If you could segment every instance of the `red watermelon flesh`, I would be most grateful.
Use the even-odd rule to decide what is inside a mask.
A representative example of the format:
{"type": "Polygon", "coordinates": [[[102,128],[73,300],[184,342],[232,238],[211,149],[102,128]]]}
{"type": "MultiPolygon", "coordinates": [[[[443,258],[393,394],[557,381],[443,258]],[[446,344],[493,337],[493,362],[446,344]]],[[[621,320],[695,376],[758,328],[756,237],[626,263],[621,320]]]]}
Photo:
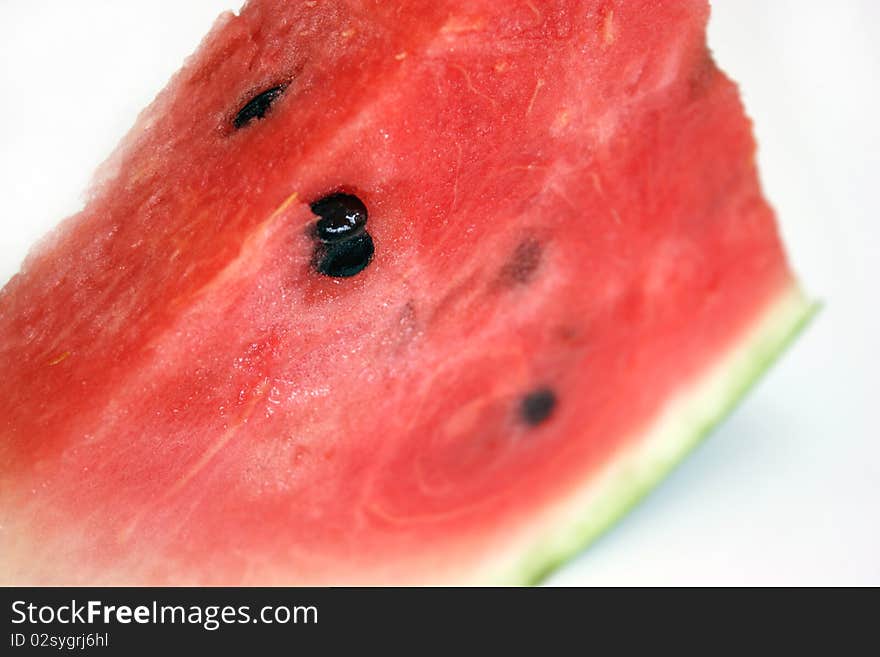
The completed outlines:
{"type": "Polygon", "coordinates": [[[85,208],[42,242],[0,294],[0,576],[6,584],[279,584],[529,582],[588,542],[663,476],[740,395],[810,313],[783,254],[773,215],[758,188],[751,131],[734,86],[715,66],[704,41],[708,7],[704,0],[473,0],[391,3],[376,0],[250,1],[238,15],[226,14],[101,170],[85,208]],[[321,274],[312,203],[340,191],[363,201],[376,254],[361,272],[345,279],[321,274]]]}

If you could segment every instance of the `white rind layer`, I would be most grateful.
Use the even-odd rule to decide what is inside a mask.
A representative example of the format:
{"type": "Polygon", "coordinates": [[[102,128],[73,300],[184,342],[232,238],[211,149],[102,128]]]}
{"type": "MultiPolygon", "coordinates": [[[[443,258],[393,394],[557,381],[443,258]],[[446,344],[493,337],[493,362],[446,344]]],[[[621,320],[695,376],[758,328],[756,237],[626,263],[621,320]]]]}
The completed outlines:
{"type": "Polygon", "coordinates": [[[817,310],[817,305],[809,301],[793,283],[775,297],[761,315],[733,346],[700,376],[668,402],[665,408],[646,430],[628,442],[630,446],[620,453],[584,486],[544,512],[520,532],[515,540],[508,541],[501,553],[495,553],[490,562],[477,570],[470,583],[483,583],[517,585],[536,583],[595,540],[661,481],[734,407],[752,385],[780,354],[817,310]]]}

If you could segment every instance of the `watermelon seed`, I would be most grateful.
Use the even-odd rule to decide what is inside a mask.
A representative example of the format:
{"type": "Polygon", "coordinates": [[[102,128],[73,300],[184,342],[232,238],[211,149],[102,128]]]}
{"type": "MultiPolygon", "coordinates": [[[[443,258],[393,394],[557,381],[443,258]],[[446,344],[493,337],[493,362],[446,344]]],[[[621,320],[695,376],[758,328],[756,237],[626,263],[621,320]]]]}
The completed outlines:
{"type": "Polygon", "coordinates": [[[529,393],[522,398],[519,409],[521,418],[530,426],[536,426],[547,420],[551,415],[556,405],[557,401],[556,394],[550,388],[539,388],[529,393]]]}
{"type": "Polygon", "coordinates": [[[236,115],[233,121],[234,129],[240,129],[256,119],[263,119],[273,103],[284,91],[287,85],[279,85],[263,91],[256,95],[243,106],[236,115]]]}
{"type": "Polygon", "coordinates": [[[341,193],[336,193],[325,197],[311,204],[311,211],[320,217],[316,227],[318,238],[325,243],[332,243],[346,240],[363,232],[368,218],[366,206],[359,198],[353,195],[341,193]]]}
{"type": "Polygon", "coordinates": [[[364,270],[372,259],[374,252],[374,244],[370,234],[365,231],[359,234],[340,241],[320,245],[316,252],[316,268],[323,275],[336,278],[345,278],[354,276],[364,270]]]}

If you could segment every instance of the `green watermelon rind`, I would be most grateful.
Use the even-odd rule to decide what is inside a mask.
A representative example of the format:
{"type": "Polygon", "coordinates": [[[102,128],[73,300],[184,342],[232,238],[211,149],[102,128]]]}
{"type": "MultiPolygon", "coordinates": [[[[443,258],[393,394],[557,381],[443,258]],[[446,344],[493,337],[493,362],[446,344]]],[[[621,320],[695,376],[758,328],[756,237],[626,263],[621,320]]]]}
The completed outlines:
{"type": "Polygon", "coordinates": [[[635,444],[626,455],[634,455],[620,468],[626,456],[607,466],[604,482],[590,484],[586,489],[575,493],[556,511],[563,518],[541,522],[531,536],[542,536],[512,558],[513,565],[489,577],[492,584],[505,585],[537,585],[605,533],[675,469],[733,410],[753,386],[790,345],[820,309],[820,304],[808,300],[798,288],[794,287],[780,296],[751,330],[687,393],[680,395],[646,433],[648,437],[635,444]],[[693,415],[700,416],[699,422],[687,421],[693,415]]]}

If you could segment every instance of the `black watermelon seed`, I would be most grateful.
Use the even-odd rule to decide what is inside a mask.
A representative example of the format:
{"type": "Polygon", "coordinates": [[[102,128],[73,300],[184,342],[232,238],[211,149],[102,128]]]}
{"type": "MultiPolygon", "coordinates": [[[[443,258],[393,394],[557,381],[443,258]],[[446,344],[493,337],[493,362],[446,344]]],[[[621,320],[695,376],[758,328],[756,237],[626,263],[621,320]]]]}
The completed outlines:
{"type": "Polygon", "coordinates": [[[321,217],[317,223],[316,228],[319,239],[326,243],[332,243],[346,240],[362,232],[366,225],[368,216],[366,207],[360,199],[353,195],[341,193],[334,193],[315,202],[311,206],[312,212],[321,217]]]}
{"type": "Polygon", "coordinates": [[[323,275],[336,278],[345,278],[354,276],[364,270],[370,262],[374,253],[374,243],[369,233],[364,232],[348,239],[319,246],[316,255],[316,268],[323,275]]]}
{"type": "Polygon", "coordinates": [[[531,392],[521,399],[519,411],[522,419],[531,426],[536,426],[547,420],[552,414],[557,402],[556,394],[550,388],[540,388],[531,392]]]}
{"type": "Polygon", "coordinates": [[[239,129],[256,119],[262,119],[266,114],[273,103],[286,89],[286,85],[280,85],[268,89],[261,92],[255,96],[242,107],[236,115],[233,121],[234,129],[239,129]]]}

